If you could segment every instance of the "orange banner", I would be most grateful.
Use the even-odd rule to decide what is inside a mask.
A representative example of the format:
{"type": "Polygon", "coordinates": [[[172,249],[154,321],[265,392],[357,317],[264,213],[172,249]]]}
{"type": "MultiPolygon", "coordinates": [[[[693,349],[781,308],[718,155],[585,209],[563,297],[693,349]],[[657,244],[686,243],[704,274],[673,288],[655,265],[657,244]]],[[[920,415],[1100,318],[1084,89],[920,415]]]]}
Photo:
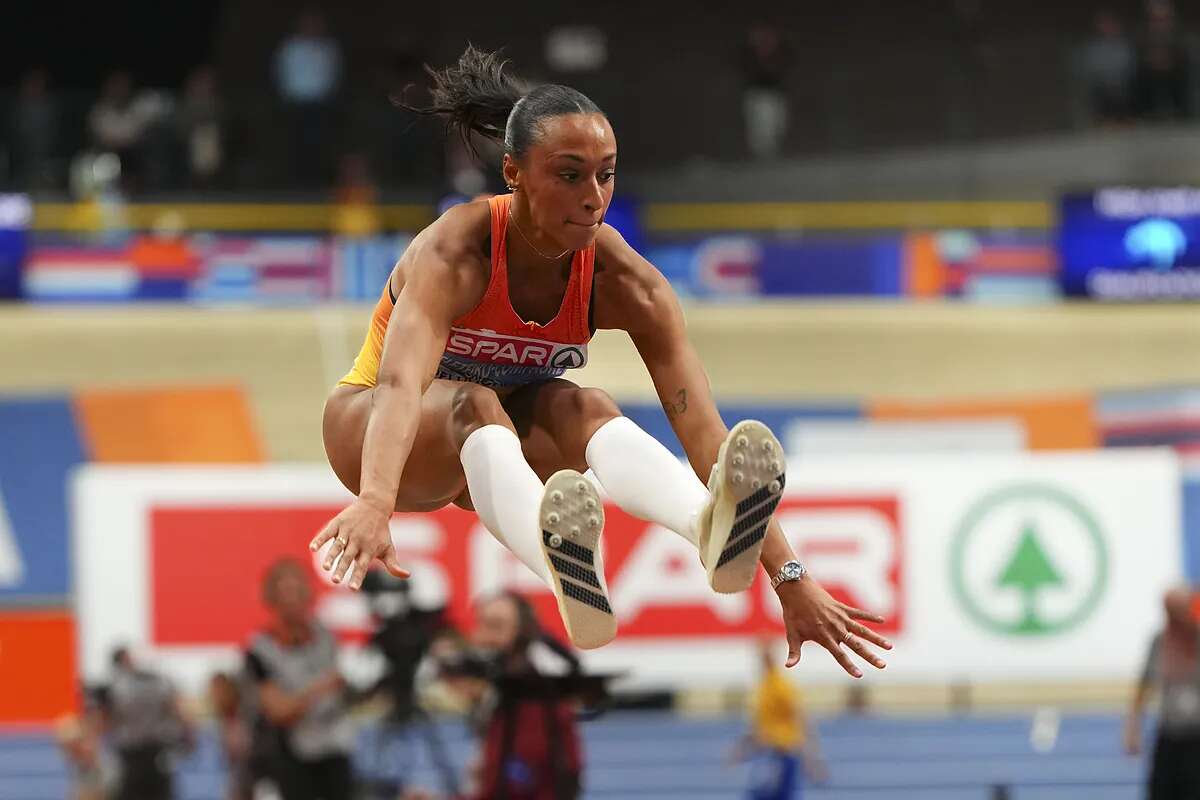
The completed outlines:
{"type": "Polygon", "coordinates": [[[1036,450],[1059,449],[1089,449],[1099,446],[1099,438],[1093,411],[1092,397],[1087,396],[1065,395],[1056,397],[975,400],[940,402],[879,401],[869,404],[867,411],[870,418],[881,420],[940,420],[1002,418],[1019,420],[1025,426],[1027,447],[1036,450]]]}
{"type": "Polygon", "coordinates": [[[9,611],[0,614],[0,686],[6,687],[0,694],[0,724],[48,723],[63,715],[77,710],[78,703],[74,624],[71,614],[63,610],[9,611]]]}
{"type": "Polygon", "coordinates": [[[199,387],[189,388],[82,391],[76,396],[75,407],[86,449],[94,461],[113,463],[239,463],[264,461],[263,453],[244,393],[237,387],[199,387]]]}

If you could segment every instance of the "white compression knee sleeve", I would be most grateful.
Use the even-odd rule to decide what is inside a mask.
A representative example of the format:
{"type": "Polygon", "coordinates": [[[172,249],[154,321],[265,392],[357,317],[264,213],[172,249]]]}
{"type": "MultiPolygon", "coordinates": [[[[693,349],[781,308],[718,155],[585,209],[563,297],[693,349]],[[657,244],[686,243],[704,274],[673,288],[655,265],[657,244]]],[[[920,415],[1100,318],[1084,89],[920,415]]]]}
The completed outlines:
{"type": "Polygon", "coordinates": [[[550,581],[542,549],[539,512],[544,486],[525,459],[515,432],[501,425],[492,424],[481,427],[470,434],[461,448],[460,455],[472,502],[480,519],[492,535],[521,561],[549,585],[550,581]]]}
{"type": "Polygon", "coordinates": [[[659,524],[682,535],[694,544],[698,544],[696,518],[709,500],[709,492],[690,468],[684,465],[660,443],[626,417],[618,417],[602,425],[591,438],[586,447],[586,460],[607,493],[618,506],[637,517],[659,524]]]}

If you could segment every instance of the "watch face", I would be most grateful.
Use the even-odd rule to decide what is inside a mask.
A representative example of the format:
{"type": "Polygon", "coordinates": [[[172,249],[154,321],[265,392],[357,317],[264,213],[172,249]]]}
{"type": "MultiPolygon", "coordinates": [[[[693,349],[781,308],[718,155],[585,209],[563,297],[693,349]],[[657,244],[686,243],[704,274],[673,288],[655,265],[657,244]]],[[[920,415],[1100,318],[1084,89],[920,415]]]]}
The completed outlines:
{"type": "Polygon", "coordinates": [[[788,580],[793,580],[798,578],[801,576],[802,568],[800,564],[793,562],[784,565],[782,569],[783,577],[788,580]]]}

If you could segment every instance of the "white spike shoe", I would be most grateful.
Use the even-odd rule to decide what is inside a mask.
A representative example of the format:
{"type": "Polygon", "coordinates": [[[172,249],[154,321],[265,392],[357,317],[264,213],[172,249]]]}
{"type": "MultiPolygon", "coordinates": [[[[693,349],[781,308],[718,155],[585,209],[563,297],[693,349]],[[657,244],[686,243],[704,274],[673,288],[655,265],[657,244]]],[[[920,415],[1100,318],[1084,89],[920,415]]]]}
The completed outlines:
{"type": "Polygon", "coordinates": [[[599,542],[604,523],[603,505],[593,484],[577,471],[563,470],[553,474],[546,483],[539,512],[542,531],[542,547],[562,619],[573,644],[580,649],[594,649],[615,638],[617,627],[608,592],[599,542]]]}
{"type": "Polygon", "coordinates": [[[746,590],[751,586],[756,575],[767,526],[782,496],[786,477],[786,462],[781,445],[766,425],[754,420],[746,420],[735,425],[722,444],[707,485],[713,498],[698,521],[701,560],[706,569],[710,585],[718,593],[734,593],[746,590]]]}

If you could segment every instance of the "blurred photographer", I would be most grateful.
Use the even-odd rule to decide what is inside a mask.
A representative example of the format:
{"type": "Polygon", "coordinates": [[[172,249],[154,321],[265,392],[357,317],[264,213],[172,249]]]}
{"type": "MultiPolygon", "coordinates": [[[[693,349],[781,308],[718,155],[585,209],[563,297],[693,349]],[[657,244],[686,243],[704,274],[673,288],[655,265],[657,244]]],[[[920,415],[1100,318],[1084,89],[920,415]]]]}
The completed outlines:
{"type": "Polygon", "coordinates": [[[112,674],[110,682],[95,692],[103,727],[117,754],[120,777],[114,797],[118,800],[168,800],[174,796],[174,759],[179,752],[190,750],[193,745],[193,733],[174,686],[167,678],[136,663],[129,650],[123,647],[115,650],[112,656],[112,674]]]}
{"type": "Polygon", "coordinates": [[[350,800],[354,790],[350,756],[355,733],[348,716],[344,685],[337,668],[337,644],[332,634],[312,617],[312,590],[309,571],[297,560],[283,559],[270,566],[262,584],[263,599],[275,619],[252,639],[246,654],[246,670],[256,689],[253,700],[257,713],[254,728],[251,762],[256,792],[270,786],[285,800],[350,800]]]}
{"type": "Polygon", "coordinates": [[[388,713],[381,722],[370,784],[379,797],[394,798],[404,790],[416,765],[417,745],[424,745],[448,795],[455,796],[459,793],[457,776],[432,719],[420,702],[419,694],[436,678],[437,669],[432,659],[439,639],[453,633],[453,629],[445,620],[443,607],[421,608],[413,601],[410,580],[397,578],[380,569],[367,573],[362,589],[367,597],[376,628],[369,647],[380,655],[384,664],[383,674],[359,700],[381,695],[388,700],[388,713]]]}
{"type": "Polygon", "coordinates": [[[455,689],[471,702],[483,744],[470,797],[480,800],[573,800],[580,796],[582,783],[582,754],[576,719],[577,699],[571,683],[579,674],[579,659],[563,644],[543,631],[529,602],[516,594],[507,592],[482,599],[476,606],[475,626],[470,636],[471,648],[443,662],[442,673],[455,689]],[[550,668],[557,661],[557,675],[550,668]]]}
{"type": "Polygon", "coordinates": [[[1164,597],[1165,625],[1151,642],[1142,674],[1125,724],[1125,748],[1132,756],[1141,752],[1142,713],[1152,689],[1158,688],[1161,699],[1158,726],[1148,778],[1148,799],[1153,800],[1189,800],[1200,797],[1200,625],[1193,610],[1193,595],[1190,589],[1179,588],[1168,591],[1164,597]]]}

